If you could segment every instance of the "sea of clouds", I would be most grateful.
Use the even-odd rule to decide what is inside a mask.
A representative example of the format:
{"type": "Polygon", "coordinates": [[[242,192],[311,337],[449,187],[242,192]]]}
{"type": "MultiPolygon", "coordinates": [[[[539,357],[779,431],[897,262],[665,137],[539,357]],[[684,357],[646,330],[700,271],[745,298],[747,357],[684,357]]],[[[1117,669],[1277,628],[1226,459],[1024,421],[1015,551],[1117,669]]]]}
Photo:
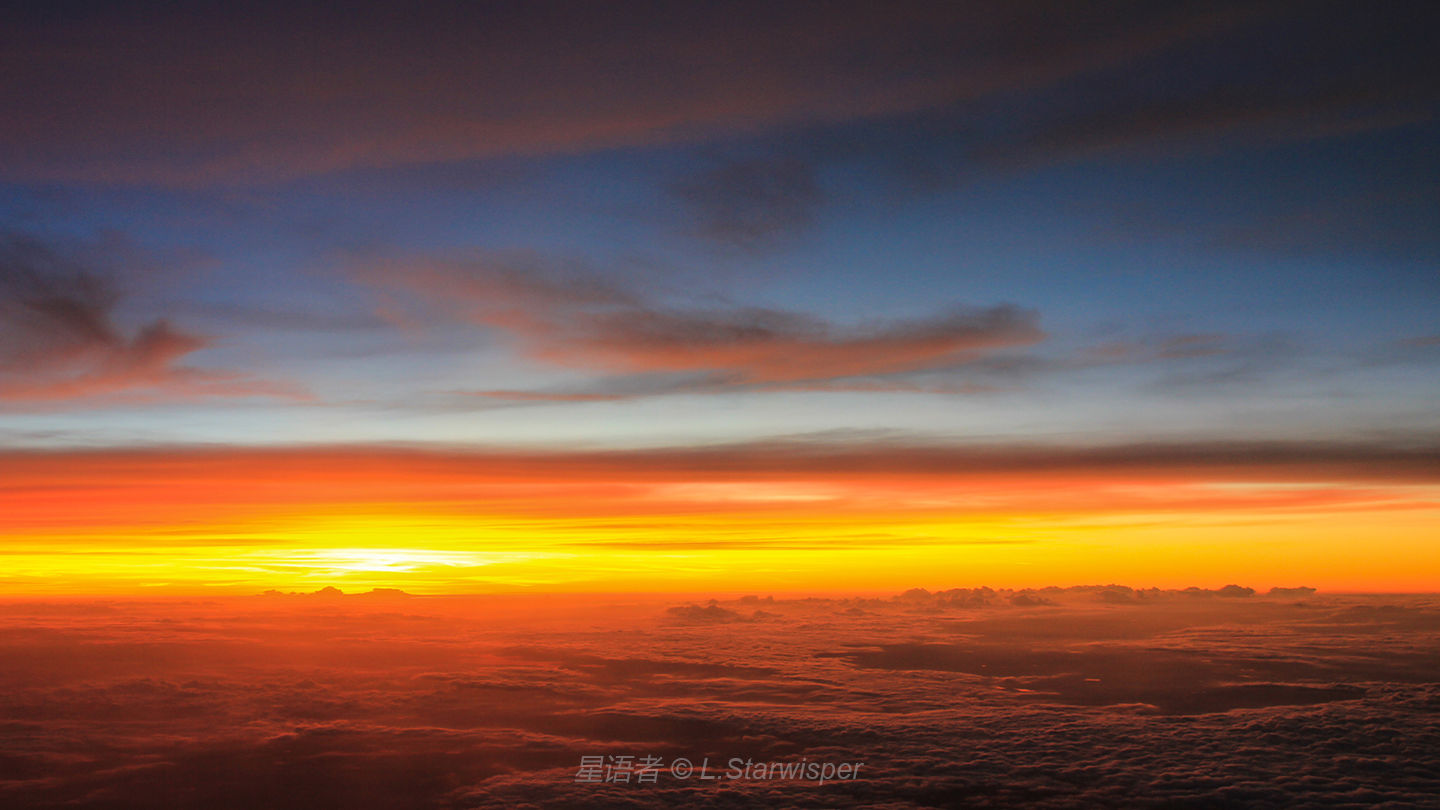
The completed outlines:
{"type": "Polygon", "coordinates": [[[1167,591],[1106,586],[1072,589],[915,591],[878,598],[410,597],[398,593],[285,595],[192,601],[66,600],[0,602],[0,807],[386,808],[627,806],[774,807],[1423,807],[1440,791],[1440,597],[1326,595],[1298,589],[1256,594],[1245,588],[1167,591]],[[853,778],[835,781],[723,778],[732,757],[762,762],[864,763],[853,778]],[[680,777],[680,758],[722,778],[680,777]],[[602,757],[599,778],[582,778],[582,757],[602,757]],[[626,757],[655,763],[642,781],[626,757]]]}

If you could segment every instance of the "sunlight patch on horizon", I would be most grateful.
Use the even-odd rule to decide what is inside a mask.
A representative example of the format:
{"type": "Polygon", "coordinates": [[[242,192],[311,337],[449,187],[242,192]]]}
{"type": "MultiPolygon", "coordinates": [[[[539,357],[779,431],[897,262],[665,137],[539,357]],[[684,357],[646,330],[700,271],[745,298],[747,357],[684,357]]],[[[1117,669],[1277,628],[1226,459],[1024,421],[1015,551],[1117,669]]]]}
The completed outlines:
{"type": "Polygon", "coordinates": [[[527,552],[510,552],[462,551],[404,548],[364,548],[285,549],[254,552],[246,556],[257,558],[255,565],[261,568],[280,567],[313,569],[314,573],[409,573],[441,567],[460,568],[481,567],[503,563],[520,562],[555,556],[549,553],[527,552]]]}

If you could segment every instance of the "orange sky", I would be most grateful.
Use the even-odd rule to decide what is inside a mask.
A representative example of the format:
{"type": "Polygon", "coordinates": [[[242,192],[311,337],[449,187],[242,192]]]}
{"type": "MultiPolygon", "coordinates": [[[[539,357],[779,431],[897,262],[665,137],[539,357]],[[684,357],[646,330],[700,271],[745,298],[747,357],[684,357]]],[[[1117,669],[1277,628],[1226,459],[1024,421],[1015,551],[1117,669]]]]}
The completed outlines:
{"type": "Polygon", "coordinates": [[[1440,172],[1435,3],[974,3],[348,3],[341,15],[300,3],[18,3],[0,6],[0,395],[0,594],[221,593],[383,587],[422,592],[803,592],[1120,583],[1143,587],[1310,585],[1331,590],[1426,591],[1440,587],[1440,372],[1435,178],[1440,172]]]}
{"type": "Polygon", "coordinates": [[[0,531],[8,538],[4,582],[9,593],[252,593],[267,589],[396,587],[418,593],[514,591],[828,591],[988,585],[1012,587],[1118,582],[1138,586],[1309,585],[1330,590],[1404,591],[1431,590],[1440,577],[1434,527],[1440,524],[1440,482],[1426,453],[1325,445],[1183,446],[1132,448],[927,448],[878,444],[832,446],[774,443],[624,452],[467,451],[411,448],[170,449],[13,453],[0,457],[0,531]]]}

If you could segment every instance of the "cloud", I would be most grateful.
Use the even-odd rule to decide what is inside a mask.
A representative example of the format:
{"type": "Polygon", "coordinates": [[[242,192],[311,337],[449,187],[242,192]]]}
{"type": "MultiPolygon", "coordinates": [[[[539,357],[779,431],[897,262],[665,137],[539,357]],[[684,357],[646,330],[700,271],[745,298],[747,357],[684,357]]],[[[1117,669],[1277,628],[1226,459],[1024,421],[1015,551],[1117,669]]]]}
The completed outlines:
{"type": "Polygon", "coordinates": [[[1440,347],[1440,335],[1432,334],[1430,335],[1424,335],[1404,340],[1399,344],[1405,348],[1420,349],[1427,349],[1440,347]]]}
{"type": "Polygon", "coordinates": [[[182,365],[181,360],[209,345],[208,339],[178,329],[161,318],[127,330],[115,315],[122,296],[117,279],[48,243],[23,234],[4,233],[0,235],[0,405],[24,407],[26,403],[73,403],[79,401],[147,401],[219,396],[296,396],[294,389],[241,376],[182,365]]]}
{"type": "Polygon", "coordinates": [[[1272,597],[1307,597],[1312,596],[1316,593],[1316,589],[1308,586],[1290,587],[1281,587],[1277,586],[1270,589],[1268,595],[1272,597]]]}
{"type": "MultiPolygon", "coordinates": [[[[1245,4],[1090,4],[1083,11],[1030,6],[1012,21],[1041,42],[1048,22],[1024,17],[1030,11],[1055,15],[1049,24],[1102,31],[1110,14],[1143,14],[1128,37],[1092,40],[1085,60],[1060,68],[1077,55],[1059,43],[1048,43],[1050,54],[1030,53],[1014,63],[1003,46],[984,51],[994,77],[1034,72],[1004,92],[980,92],[905,113],[777,134],[764,145],[790,164],[805,166],[812,175],[834,178],[825,188],[825,198],[853,207],[871,207],[1006,175],[1073,163],[1123,163],[1132,168],[1279,147],[1296,156],[1321,147],[1309,142],[1351,139],[1356,148],[1378,150],[1363,167],[1329,166],[1337,177],[1355,170],[1360,193],[1342,184],[1320,189],[1278,170],[1263,181],[1269,211],[1231,210],[1227,216],[1147,209],[1145,217],[1172,218],[1164,235],[1191,237],[1200,249],[1275,249],[1305,255],[1330,255],[1339,250],[1404,258],[1427,267],[1433,265],[1433,158],[1422,147],[1440,112],[1440,63],[1421,33],[1437,23],[1434,6],[1414,2],[1394,3],[1373,12],[1337,3],[1317,6],[1284,2],[1245,4]],[[1406,189],[1405,199],[1395,199],[1396,186],[1406,189]]],[[[1236,168],[1246,187],[1238,192],[1209,191],[1206,184],[1227,182],[1223,176],[1185,186],[1212,196],[1195,202],[1234,205],[1231,194],[1254,195],[1254,167],[1236,168]]],[[[1185,195],[1172,195],[1171,205],[1185,203],[1185,195]]],[[[1332,151],[1314,159],[1334,162],[1332,151]]]]}
{"type": "MultiPolygon", "coordinates": [[[[997,687],[1020,692],[1028,699],[1086,705],[1146,705],[1166,714],[1199,714],[1282,705],[1302,705],[1340,700],[1360,700],[1366,690],[1350,686],[1313,686],[1268,682],[1226,683],[1243,671],[1247,680],[1274,676],[1324,678],[1324,670],[1287,661],[1268,664],[1239,655],[1223,661],[1192,650],[1165,651],[1136,649],[1124,644],[1094,645],[1077,651],[1051,647],[1035,648],[1003,643],[953,644],[899,643],[839,654],[859,666],[890,670],[959,672],[998,680],[997,687]]],[[[1055,622],[1065,618],[1049,615],[1055,622]]]]}
{"type": "Polygon", "coordinates": [[[975,481],[1003,476],[1049,474],[1088,476],[1113,473],[1131,481],[1140,473],[1164,482],[1197,474],[1238,481],[1279,481],[1432,482],[1440,480],[1440,461],[1431,443],[1355,443],[1312,441],[1157,443],[1091,446],[971,445],[919,440],[849,441],[798,438],[730,444],[580,451],[344,445],[271,448],[158,447],[81,450],[13,451],[0,456],[13,472],[52,474],[83,465],[100,478],[133,470],[238,483],[261,470],[285,467],[298,473],[285,487],[333,474],[362,493],[367,481],[383,485],[392,471],[394,485],[424,484],[578,480],[594,477],[615,481],[704,482],[763,480],[772,483],[818,477],[827,480],[954,478],[975,481]]]}
{"type": "MultiPolygon", "coordinates": [[[[1187,588],[1183,589],[1165,589],[1153,588],[1138,590],[1127,586],[1111,584],[1071,586],[1064,588],[1052,586],[1042,589],[956,588],[935,592],[922,588],[911,589],[890,599],[890,604],[936,612],[957,609],[969,610],[1007,605],[1015,607],[1055,606],[1062,602],[1070,605],[1087,602],[1133,605],[1142,604],[1156,605],[1197,598],[1242,598],[1254,596],[1255,592],[1252,588],[1231,584],[1218,589],[1187,588]]],[[[1314,595],[1314,588],[1272,588],[1269,596],[1314,595]]],[[[1006,624],[1002,634],[1025,635],[1015,624],[1006,624]]],[[[1094,626],[1087,626],[1087,632],[1093,632],[1094,626]]]]}
{"type": "Polygon", "coordinates": [[[355,594],[346,594],[341,590],[332,586],[328,586],[308,593],[298,592],[284,592],[274,589],[266,590],[263,595],[270,598],[317,598],[327,600],[351,596],[356,596],[362,598],[384,600],[405,599],[413,596],[401,589],[389,588],[374,588],[363,593],[355,594]]]}
{"type": "Polygon", "coordinates": [[[813,164],[793,155],[780,154],[728,159],[673,184],[668,191],[690,211],[695,234],[722,246],[752,251],[777,245],[810,229],[815,223],[818,210],[826,199],[813,164]]]}
{"type": "Polygon", "coordinates": [[[496,389],[496,390],[471,390],[455,392],[462,395],[516,402],[578,402],[611,401],[630,398],[626,395],[617,393],[591,392],[552,392],[496,389]]]}
{"type": "Polygon", "coordinates": [[[297,611],[270,598],[0,603],[0,801],[8,806],[205,807],[668,807],[1178,806],[1386,804],[1423,806],[1440,786],[1433,767],[1437,604],[1432,596],[1319,595],[1302,607],[1277,600],[1170,599],[1119,607],[1067,601],[1039,610],[998,605],[938,616],[890,599],[775,599],[778,621],[699,625],[669,622],[661,598],[554,595],[406,600],[405,613],[383,613],[366,600],[331,600],[334,609],[297,611]],[[865,762],[858,780],[832,784],[681,780],[668,769],[674,758],[727,760],[865,762]],[[576,782],[581,756],[662,758],[656,782],[576,782]]]}
{"type": "Polygon", "coordinates": [[[927,318],[849,330],[791,312],[752,308],[723,312],[669,312],[627,313],[599,320],[591,333],[580,338],[594,358],[622,367],[671,371],[716,370],[733,374],[741,383],[784,383],[905,372],[958,364],[992,348],[1031,344],[1042,338],[1033,314],[1010,306],[982,309],[958,309],[927,318]]]}
{"type": "Polygon", "coordinates": [[[1372,13],[1338,3],[1319,8],[1296,4],[1255,4],[1248,16],[1233,16],[1231,23],[1112,71],[1077,76],[1065,89],[1063,102],[1054,97],[1030,105],[1032,114],[993,136],[970,139],[966,157],[984,166],[1010,169],[1138,151],[1172,155],[1176,150],[1213,148],[1215,144],[1289,141],[1348,136],[1435,121],[1440,92],[1434,54],[1418,31],[1435,22],[1434,8],[1423,3],[1396,3],[1372,13]]]}
{"type": "Polygon", "coordinates": [[[611,402],[678,394],[714,394],[739,391],[756,392],[804,391],[827,393],[901,393],[949,396],[971,396],[1000,393],[1011,389],[998,385],[969,382],[924,382],[893,376],[864,379],[853,378],[795,382],[741,383],[721,374],[669,373],[650,374],[607,377],[581,385],[547,390],[458,390],[445,393],[448,399],[436,406],[471,410],[477,408],[474,400],[492,400],[497,408],[510,404],[611,402]]]}
{"type": "Polygon", "coordinates": [[[369,261],[355,272],[381,289],[404,292],[429,310],[440,310],[510,335],[531,358],[556,365],[643,375],[691,375],[668,380],[642,377],[621,383],[640,385],[630,391],[590,390],[548,392],[482,391],[480,395],[510,399],[601,399],[634,396],[648,383],[654,391],[743,389],[859,390],[888,389],[885,385],[866,381],[836,382],[965,365],[997,349],[1034,344],[1043,338],[1035,313],[1008,304],[983,308],[954,307],[924,318],[842,326],[808,314],[770,308],[738,306],[708,307],[673,305],[583,269],[544,262],[535,257],[482,255],[469,258],[369,261]]]}
{"type": "MultiPolygon", "coordinates": [[[[447,550],[478,525],[495,525],[494,556],[400,555],[420,567],[414,576],[391,570],[382,583],[354,577],[322,583],[435,587],[429,576],[480,577],[523,563],[542,545],[557,554],[639,554],[660,551],[713,555],[742,550],[820,550],[986,546],[1032,542],[1036,536],[998,528],[970,536],[939,530],[934,525],[1007,514],[1021,521],[1040,519],[1048,536],[1059,519],[1178,515],[1191,526],[1199,513],[1216,520],[1315,521],[1347,513],[1392,518],[1435,510],[1440,454],[1427,444],[1227,443],[1096,447],[974,446],[911,443],[780,440],[730,445],[589,451],[363,447],[169,448],[0,452],[0,529],[22,535],[61,530],[79,546],[119,531],[141,532],[150,551],[135,550],[115,576],[141,575],[143,561],[187,554],[186,578],[206,568],[219,581],[250,583],[325,569],[327,554],[295,557],[282,547],[320,515],[366,527],[367,536],[425,537],[447,550]],[[236,545],[252,549],[237,560],[236,545]]],[[[555,568],[539,559],[531,563],[553,576],[555,568]]],[[[336,558],[336,572],[355,560],[336,558]]]]}
{"type": "Polygon", "coordinates": [[[911,112],[999,92],[1029,89],[1132,60],[1253,14],[1245,4],[1217,12],[1206,3],[1165,6],[1119,2],[1078,7],[1065,3],[951,5],[922,2],[815,4],[736,1],[696,6],[636,3],[601,9],[589,3],[551,0],[504,7],[411,8],[398,15],[387,3],[357,3],[342,13],[271,2],[246,7],[82,9],[46,14],[12,11],[0,20],[0,47],[15,58],[0,100],[6,173],[12,179],[192,185],[264,182],[341,169],[470,160],[500,155],[569,153],[608,147],[703,141],[726,135],[911,112]]]}
{"type": "Polygon", "coordinates": [[[1171,150],[1188,142],[1213,143],[1214,139],[1228,136],[1258,140],[1290,140],[1349,135],[1364,131],[1394,128],[1434,119],[1433,105],[1440,100],[1440,88],[1428,81],[1399,81],[1394,76],[1362,78],[1348,77],[1349,86],[1320,86],[1296,91],[1293,87],[1249,84],[1188,92],[1169,86],[1163,88],[1174,95],[1116,101],[1097,96],[1097,103],[1078,116],[1036,124],[1019,137],[985,145],[973,153],[981,162],[1012,166],[1081,159],[1140,148],[1171,150]]]}
{"type": "Polygon", "coordinates": [[[720,606],[713,601],[706,606],[692,605],[675,606],[668,608],[666,612],[668,618],[676,623],[705,625],[712,624],[725,624],[750,620],[739,613],[720,606]]]}
{"type": "MultiPolygon", "coordinates": [[[[1401,156],[1390,166],[1369,171],[1369,186],[1360,191],[1303,196],[1299,202],[1282,206],[1270,213],[1238,218],[1215,230],[1198,247],[1214,251],[1323,257],[1345,254],[1382,258],[1393,266],[1387,272],[1396,280],[1428,281],[1427,271],[1440,256],[1433,227],[1440,209],[1435,202],[1440,185],[1435,179],[1433,157],[1427,156],[1418,161],[1401,156]]],[[[1435,107],[1440,108],[1440,89],[1436,89],[1435,107]]]]}
{"type": "Polygon", "coordinates": [[[1433,362],[1426,349],[1394,341],[1333,353],[1309,335],[1294,331],[1248,332],[1185,332],[1107,328],[1105,337],[1066,341],[1065,336],[1030,349],[996,352],[963,367],[963,386],[974,392],[1033,391],[1040,383],[1062,380],[1101,381],[1110,386],[1122,379],[1108,370],[1134,370],[1123,379],[1140,391],[1170,397],[1267,392],[1275,393],[1318,388],[1316,384],[1340,379],[1346,370],[1433,362]]]}
{"type": "Polygon", "coordinates": [[[1097,362],[1140,362],[1158,360],[1192,359],[1222,355],[1235,351],[1234,338],[1227,335],[1211,333],[1190,333],[1173,335],[1161,335],[1145,341],[1111,341],[1091,348],[1084,353],[1084,358],[1097,362]]]}

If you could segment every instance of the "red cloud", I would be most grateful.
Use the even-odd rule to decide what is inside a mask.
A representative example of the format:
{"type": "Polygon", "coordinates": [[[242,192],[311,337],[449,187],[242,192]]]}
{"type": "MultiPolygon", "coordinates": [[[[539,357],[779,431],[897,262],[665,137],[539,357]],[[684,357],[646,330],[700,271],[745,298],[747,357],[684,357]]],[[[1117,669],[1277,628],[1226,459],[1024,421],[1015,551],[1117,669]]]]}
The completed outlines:
{"type": "MultiPolygon", "coordinates": [[[[1011,306],[956,308],[925,318],[845,327],[800,313],[759,307],[689,308],[663,305],[614,282],[509,257],[481,256],[465,260],[428,260],[371,264],[360,274],[382,286],[403,289],[431,308],[447,308],[464,319],[511,333],[530,356],[558,365],[621,372],[699,373],[708,376],[698,388],[729,386],[818,388],[823,381],[943,368],[970,361],[991,350],[1032,344],[1043,338],[1034,313],[1011,306]]],[[[509,398],[521,397],[517,392],[503,392],[509,398]]]]}

